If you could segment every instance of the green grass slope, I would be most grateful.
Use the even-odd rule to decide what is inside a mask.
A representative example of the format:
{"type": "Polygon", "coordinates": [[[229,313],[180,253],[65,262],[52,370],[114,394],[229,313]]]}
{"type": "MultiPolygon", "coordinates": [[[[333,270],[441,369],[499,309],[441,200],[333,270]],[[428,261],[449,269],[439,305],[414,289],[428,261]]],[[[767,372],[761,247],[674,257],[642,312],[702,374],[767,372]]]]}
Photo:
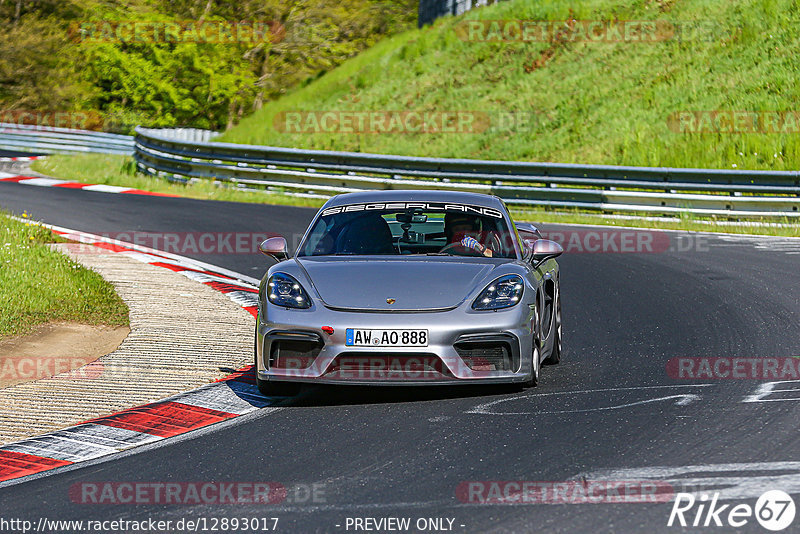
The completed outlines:
{"type": "Polygon", "coordinates": [[[392,36],[335,69],[274,101],[226,133],[220,140],[239,143],[428,156],[631,165],[756,169],[797,169],[800,125],[780,124],[786,133],[679,133],[668,127],[668,118],[676,112],[712,110],[766,112],[795,110],[800,97],[799,79],[800,34],[796,31],[800,10],[797,0],[589,0],[578,3],[561,0],[513,0],[475,10],[459,18],[442,18],[433,26],[392,36]],[[458,37],[464,19],[515,19],[565,21],[572,17],[579,20],[634,20],[663,21],[706,28],[701,32],[656,42],[474,42],[458,37]],[[496,123],[477,133],[286,133],[275,128],[274,119],[280,112],[295,111],[463,111],[487,113],[493,121],[505,112],[528,118],[510,129],[496,123]]]}
{"type": "Polygon", "coordinates": [[[5,212],[0,211],[0,340],[13,336],[30,333],[36,325],[57,321],[72,321],[84,324],[100,324],[118,326],[129,325],[127,304],[116,294],[113,286],[97,273],[83,267],[66,256],[48,247],[48,243],[63,241],[47,229],[34,223],[25,223],[9,218],[5,212]]]}

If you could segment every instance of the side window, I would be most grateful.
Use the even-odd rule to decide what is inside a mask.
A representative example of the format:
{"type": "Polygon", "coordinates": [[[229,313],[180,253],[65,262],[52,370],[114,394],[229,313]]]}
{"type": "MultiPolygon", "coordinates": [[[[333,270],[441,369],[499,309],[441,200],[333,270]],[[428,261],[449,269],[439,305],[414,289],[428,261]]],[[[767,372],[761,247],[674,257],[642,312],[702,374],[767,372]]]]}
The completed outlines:
{"type": "Polygon", "coordinates": [[[482,226],[484,230],[484,236],[485,244],[491,246],[496,255],[503,257],[510,257],[514,255],[514,249],[513,244],[510,240],[514,238],[506,231],[502,220],[486,217],[482,217],[482,226]]]}
{"type": "Polygon", "coordinates": [[[329,217],[327,221],[323,218],[320,218],[309,236],[303,251],[303,255],[311,256],[316,255],[322,255],[331,253],[334,245],[333,239],[330,236],[329,231],[334,223],[333,217],[329,217]]]}

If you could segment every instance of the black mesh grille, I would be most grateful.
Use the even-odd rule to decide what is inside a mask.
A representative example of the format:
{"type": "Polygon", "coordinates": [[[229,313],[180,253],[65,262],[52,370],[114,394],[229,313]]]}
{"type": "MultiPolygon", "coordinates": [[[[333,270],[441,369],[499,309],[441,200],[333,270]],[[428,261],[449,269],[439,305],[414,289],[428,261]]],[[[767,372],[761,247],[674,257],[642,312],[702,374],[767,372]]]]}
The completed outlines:
{"type": "Polygon", "coordinates": [[[452,376],[445,367],[441,359],[434,354],[424,353],[393,353],[371,352],[346,352],[338,355],[326,374],[330,377],[335,378],[365,380],[424,380],[448,378],[452,376]]]}
{"type": "Polygon", "coordinates": [[[455,348],[459,355],[465,362],[468,367],[475,371],[514,371],[512,354],[509,345],[503,342],[465,342],[456,344],[455,348]]]}
{"type": "Polygon", "coordinates": [[[323,345],[321,343],[305,340],[276,340],[272,342],[270,352],[270,367],[286,369],[306,369],[311,366],[314,360],[321,350],[323,345]]]}

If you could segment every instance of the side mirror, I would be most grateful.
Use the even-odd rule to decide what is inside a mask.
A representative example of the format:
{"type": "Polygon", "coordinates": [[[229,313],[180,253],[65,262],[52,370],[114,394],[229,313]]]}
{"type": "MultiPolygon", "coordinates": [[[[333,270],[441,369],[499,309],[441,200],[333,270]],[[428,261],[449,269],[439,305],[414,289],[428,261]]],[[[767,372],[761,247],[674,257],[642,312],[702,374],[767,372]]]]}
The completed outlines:
{"type": "Polygon", "coordinates": [[[273,258],[277,261],[282,261],[288,258],[288,252],[287,243],[284,237],[279,236],[275,237],[269,238],[260,243],[258,248],[261,253],[273,258]]]}
{"type": "Polygon", "coordinates": [[[533,245],[532,258],[532,264],[536,266],[548,259],[555,258],[559,256],[563,253],[563,249],[561,245],[554,241],[543,239],[538,239],[533,245]]]}

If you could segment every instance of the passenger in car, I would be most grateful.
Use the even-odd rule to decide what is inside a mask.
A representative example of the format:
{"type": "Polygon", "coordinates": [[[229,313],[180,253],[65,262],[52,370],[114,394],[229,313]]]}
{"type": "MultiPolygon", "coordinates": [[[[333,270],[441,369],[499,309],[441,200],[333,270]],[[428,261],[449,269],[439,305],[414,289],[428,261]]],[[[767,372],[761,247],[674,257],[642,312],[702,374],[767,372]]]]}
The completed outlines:
{"type": "Polygon", "coordinates": [[[481,218],[463,213],[447,213],[444,218],[444,230],[448,245],[446,246],[456,245],[468,249],[474,250],[487,257],[492,257],[495,250],[499,250],[500,244],[494,232],[483,232],[481,218]]]}

